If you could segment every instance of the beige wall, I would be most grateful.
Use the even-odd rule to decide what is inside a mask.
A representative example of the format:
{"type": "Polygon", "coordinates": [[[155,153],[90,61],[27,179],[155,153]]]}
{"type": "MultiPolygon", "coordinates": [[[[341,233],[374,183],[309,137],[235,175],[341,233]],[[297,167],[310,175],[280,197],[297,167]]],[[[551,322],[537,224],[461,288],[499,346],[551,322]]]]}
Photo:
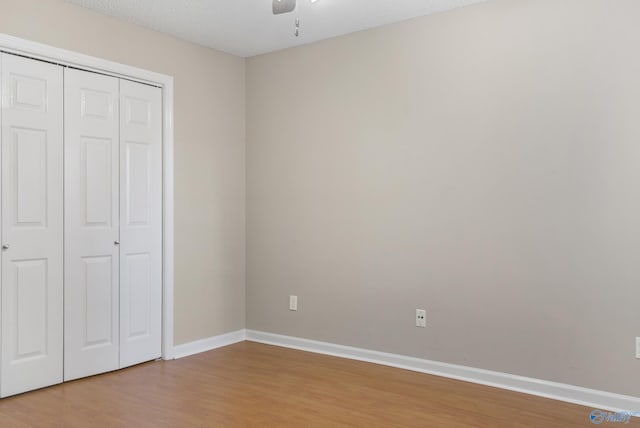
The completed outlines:
{"type": "Polygon", "coordinates": [[[640,361],[634,358],[635,336],[640,336],[640,30],[638,0],[495,0],[465,8],[247,60],[248,261],[247,270],[247,324],[248,328],[409,355],[640,396],[640,361]],[[427,308],[427,329],[414,328],[414,309],[427,308]],[[299,295],[299,312],[288,312],[288,294],[299,295]]]}
{"type": "Polygon", "coordinates": [[[245,59],[214,51],[107,17],[59,0],[0,0],[0,32],[118,62],[174,76],[175,90],[175,312],[175,343],[179,344],[243,328],[245,321],[245,134],[245,75],[245,59]]]}

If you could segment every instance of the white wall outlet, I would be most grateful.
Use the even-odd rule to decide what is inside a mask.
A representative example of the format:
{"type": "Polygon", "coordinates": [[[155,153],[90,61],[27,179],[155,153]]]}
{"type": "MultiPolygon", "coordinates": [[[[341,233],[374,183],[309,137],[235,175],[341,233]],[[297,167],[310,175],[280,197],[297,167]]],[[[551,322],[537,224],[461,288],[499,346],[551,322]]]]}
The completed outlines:
{"type": "Polygon", "coordinates": [[[426,310],[422,309],[416,309],[416,327],[426,328],[426,310]]]}
{"type": "Polygon", "coordinates": [[[639,359],[640,359],[640,337],[636,337],[636,358],[639,359]]]}
{"type": "Polygon", "coordinates": [[[289,310],[293,311],[297,311],[297,305],[298,303],[297,296],[293,295],[290,295],[289,298],[289,310]]]}

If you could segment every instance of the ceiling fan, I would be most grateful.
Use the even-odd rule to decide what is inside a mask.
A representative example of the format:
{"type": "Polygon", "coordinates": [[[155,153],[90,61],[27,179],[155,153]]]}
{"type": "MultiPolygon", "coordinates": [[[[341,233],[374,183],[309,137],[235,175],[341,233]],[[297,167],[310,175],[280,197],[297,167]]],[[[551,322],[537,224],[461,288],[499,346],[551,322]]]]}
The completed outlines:
{"type": "MultiPolygon", "coordinates": [[[[274,15],[291,12],[296,8],[296,0],[272,0],[272,9],[274,15]]],[[[319,0],[310,0],[311,3],[314,3],[319,0]]]]}
{"type": "Polygon", "coordinates": [[[286,13],[290,12],[294,10],[296,6],[296,0],[273,0],[272,10],[274,15],[286,13]]]}
{"type": "MultiPolygon", "coordinates": [[[[274,15],[277,15],[291,12],[295,10],[296,6],[296,0],[272,0],[272,10],[274,15]]],[[[300,34],[300,20],[296,17],[295,24],[294,34],[297,38],[300,34]]],[[[310,0],[312,4],[318,0],[310,0]]]]}

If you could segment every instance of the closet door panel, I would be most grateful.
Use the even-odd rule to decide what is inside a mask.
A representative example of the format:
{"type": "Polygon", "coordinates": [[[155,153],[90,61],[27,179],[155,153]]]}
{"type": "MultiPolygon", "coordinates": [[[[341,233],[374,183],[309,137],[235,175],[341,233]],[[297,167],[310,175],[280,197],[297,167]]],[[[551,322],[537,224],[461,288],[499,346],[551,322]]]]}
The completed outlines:
{"type": "Polygon", "coordinates": [[[124,367],[161,357],[162,257],[162,139],[161,89],[121,79],[120,85],[121,101],[121,119],[120,198],[121,239],[120,256],[121,265],[120,278],[120,335],[121,339],[120,366],[124,367]]]}
{"type": "Polygon", "coordinates": [[[4,397],[61,382],[63,375],[63,124],[63,71],[59,66],[6,54],[0,54],[2,106],[1,118],[2,170],[2,283],[1,290],[2,326],[0,395],[4,397]]]}
{"type": "Polygon", "coordinates": [[[119,197],[119,110],[118,79],[89,72],[67,69],[65,73],[65,251],[65,381],[117,369],[119,365],[119,197]]]}

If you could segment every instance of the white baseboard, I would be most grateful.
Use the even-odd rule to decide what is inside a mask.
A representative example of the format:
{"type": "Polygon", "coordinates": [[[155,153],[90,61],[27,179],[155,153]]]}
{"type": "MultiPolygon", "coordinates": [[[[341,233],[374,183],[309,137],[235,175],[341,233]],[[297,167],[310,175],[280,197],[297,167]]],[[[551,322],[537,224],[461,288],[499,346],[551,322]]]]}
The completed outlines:
{"type": "Polygon", "coordinates": [[[246,340],[256,342],[323,354],[374,363],[419,372],[510,390],[609,411],[623,411],[640,412],[640,398],[596,390],[565,384],[458,365],[346,346],[294,337],[251,330],[246,330],[245,334],[246,340]]]}
{"type": "Polygon", "coordinates": [[[173,354],[175,359],[184,357],[226,346],[246,340],[246,330],[243,329],[232,332],[184,344],[178,345],[173,348],[173,354]]]}

